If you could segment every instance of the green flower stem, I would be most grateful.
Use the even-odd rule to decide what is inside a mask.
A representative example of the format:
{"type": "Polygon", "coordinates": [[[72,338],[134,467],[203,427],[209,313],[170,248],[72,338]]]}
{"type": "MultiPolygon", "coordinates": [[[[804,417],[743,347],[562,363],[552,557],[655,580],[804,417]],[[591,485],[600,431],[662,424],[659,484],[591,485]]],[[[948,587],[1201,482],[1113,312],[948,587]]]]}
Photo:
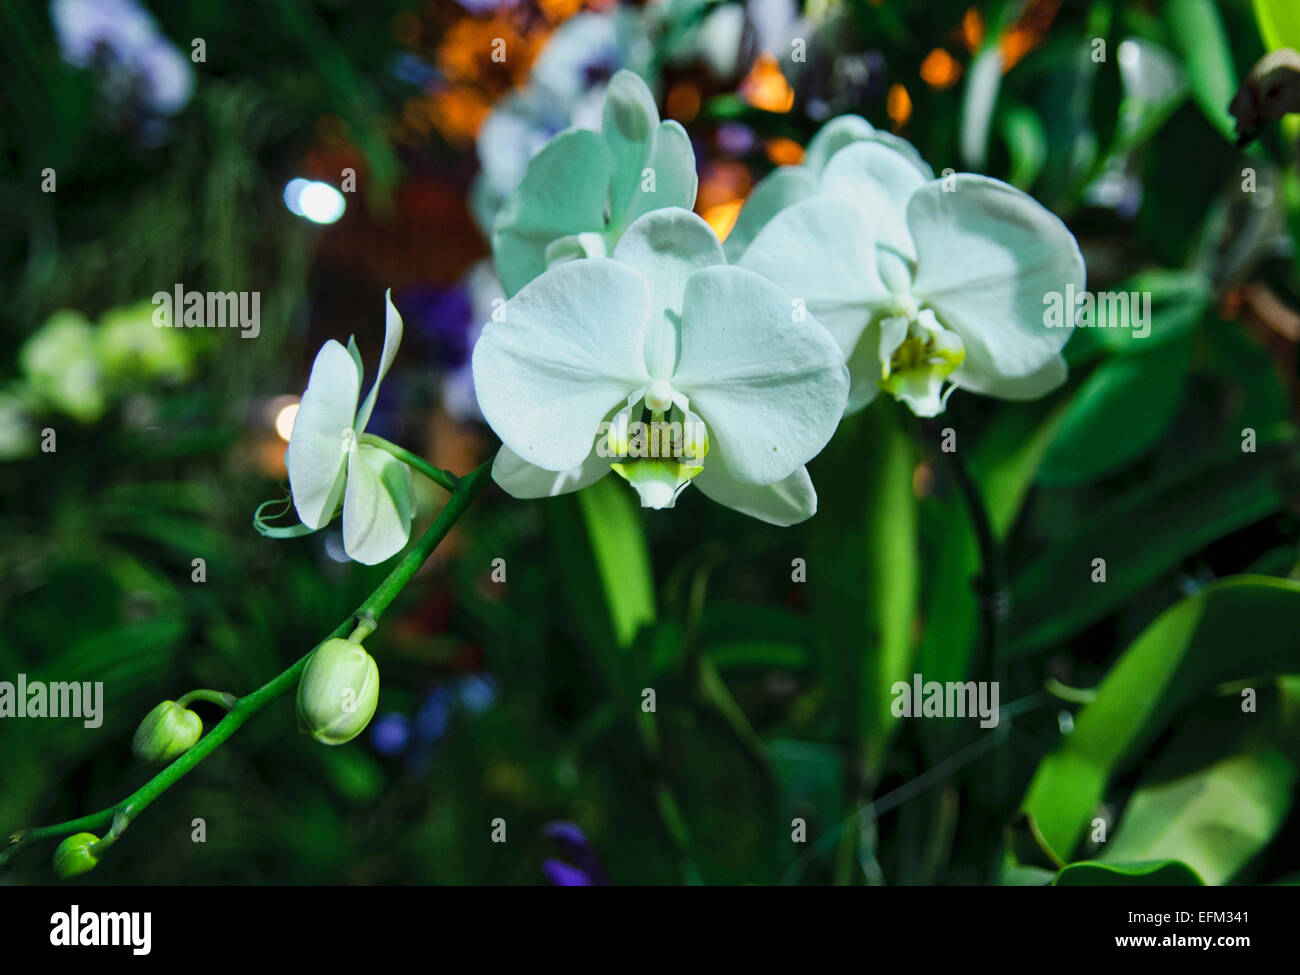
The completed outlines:
{"type": "Polygon", "coordinates": [[[120,835],[137,815],[229,738],[253,715],[295,686],[311,654],[326,640],[348,636],[358,622],[377,619],[410,581],[489,481],[491,464],[489,460],[464,478],[456,479],[451,496],[431,526],[390,573],[350,617],[342,622],[323,640],[284,671],[257,689],[235,701],[226,716],[191,748],[133,793],[114,806],[70,821],[20,831],[10,836],[8,848],[0,853],[1,867],[26,847],[38,841],[82,831],[97,831],[112,823],[112,832],[101,844],[106,844],[120,835]]]}
{"type": "Polygon", "coordinates": [[[384,439],[369,433],[364,433],[358,439],[360,443],[370,445],[385,451],[421,473],[440,486],[450,492],[455,492],[460,479],[449,472],[435,466],[418,456],[384,439]]]}
{"type": "Polygon", "coordinates": [[[182,708],[187,707],[190,702],[196,700],[206,701],[220,706],[227,710],[231,709],[238,700],[236,696],[230,693],[204,689],[197,689],[184,695],[176,701],[177,705],[182,708]]]}

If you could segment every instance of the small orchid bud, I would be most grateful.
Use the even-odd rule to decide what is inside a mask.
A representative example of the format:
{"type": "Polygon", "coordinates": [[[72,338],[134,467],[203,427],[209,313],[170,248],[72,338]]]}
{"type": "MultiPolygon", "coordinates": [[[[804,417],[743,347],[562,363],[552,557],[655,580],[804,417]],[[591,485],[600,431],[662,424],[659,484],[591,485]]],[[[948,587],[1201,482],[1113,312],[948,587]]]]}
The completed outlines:
{"type": "Polygon", "coordinates": [[[93,851],[100,840],[94,833],[83,832],[68,836],[57,847],[53,856],[53,869],[58,877],[66,879],[86,873],[93,869],[100,861],[93,851]]]}
{"type": "Polygon", "coordinates": [[[336,637],[328,641],[316,650],[307,663],[301,678],[298,693],[298,712],[300,727],[322,744],[335,745],[346,743],[363,731],[370,721],[377,707],[379,683],[377,666],[373,658],[357,643],[336,637]]]}
{"type": "Polygon", "coordinates": [[[185,708],[173,701],[168,700],[161,703],[149,712],[138,727],[132,742],[133,753],[142,761],[149,764],[166,764],[183,754],[197,742],[202,734],[202,721],[194,711],[185,708]]]}

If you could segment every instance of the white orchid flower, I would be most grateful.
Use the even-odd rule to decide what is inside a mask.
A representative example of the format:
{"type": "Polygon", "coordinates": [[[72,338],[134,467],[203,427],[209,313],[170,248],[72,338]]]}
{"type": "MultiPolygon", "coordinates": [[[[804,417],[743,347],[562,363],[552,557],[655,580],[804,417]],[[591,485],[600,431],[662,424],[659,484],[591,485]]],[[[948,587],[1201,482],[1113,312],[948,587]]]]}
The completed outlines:
{"type": "Polygon", "coordinates": [[[409,468],[386,451],[360,439],[373,411],[379,387],[394,359],[402,337],[402,319],[386,293],[385,338],[376,380],[358,410],[363,371],[359,350],[351,337],[346,348],[334,339],[326,341],[317,355],[295,419],[285,459],[293,503],[304,526],[314,531],[328,524],[342,501],[344,549],[351,559],[366,564],[377,564],[393,556],[407,544],[413,510],[409,468]]]}
{"type": "Polygon", "coordinates": [[[739,265],[760,273],[807,302],[808,309],[837,339],[853,376],[847,411],[861,409],[883,389],[908,405],[919,417],[938,415],[955,387],[1009,400],[1035,399],[1062,384],[1068,373],[1061,351],[1072,333],[1073,318],[1052,328],[1044,317],[1045,302],[1051,295],[1083,294],[1086,270],[1075,238],[1057,217],[1024,193],[998,180],[964,173],[926,182],[905,159],[880,145],[857,143],[838,150],[827,167],[818,193],[775,214],[745,251],[739,265]]]}
{"type": "Polygon", "coordinates": [[[664,207],[692,207],[698,184],[693,150],[686,132],[675,120],[660,121],[654,97],[644,81],[630,70],[621,70],[612,77],[605,92],[600,133],[573,127],[558,134],[530,160],[522,180],[506,200],[497,215],[492,241],[495,262],[507,295],[511,296],[550,267],[573,259],[609,256],[625,229],[641,214],[664,207]]]}
{"type": "MultiPolygon", "coordinates": [[[[724,243],[724,250],[730,263],[738,263],[748,246],[772,217],[787,207],[831,189],[841,188],[844,179],[854,177],[842,169],[830,170],[833,159],[841,150],[851,145],[864,144],[875,146],[878,151],[875,155],[881,166],[903,170],[900,175],[881,185],[872,184],[862,189],[867,198],[861,200],[865,205],[890,204],[890,197],[881,195],[894,179],[906,179],[913,174],[924,180],[934,179],[934,172],[909,142],[893,134],[876,129],[864,119],[855,115],[841,115],[827,122],[810,140],[801,164],[779,166],[757,184],[749,195],[724,243]]],[[[896,209],[905,201],[895,201],[891,205],[896,209]]]]}
{"type": "Polygon", "coordinates": [[[717,502],[770,523],[787,526],[812,516],[817,497],[804,465],[824,447],[836,428],[848,390],[848,373],[835,340],[780,288],[753,272],[727,265],[717,238],[701,218],[678,207],[646,213],[629,227],[609,258],[592,258],[563,264],[544,273],[506,303],[504,320],[487,323],[473,353],[474,378],[482,414],[503,442],[492,471],[497,482],[514,497],[542,497],[579,490],[613,470],[635,487],[644,507],[669,508],[689,483],[717,502]],[[629,450],[638,434],[624,435],[645,416],[675,433],[672,450],[629,450]]]}

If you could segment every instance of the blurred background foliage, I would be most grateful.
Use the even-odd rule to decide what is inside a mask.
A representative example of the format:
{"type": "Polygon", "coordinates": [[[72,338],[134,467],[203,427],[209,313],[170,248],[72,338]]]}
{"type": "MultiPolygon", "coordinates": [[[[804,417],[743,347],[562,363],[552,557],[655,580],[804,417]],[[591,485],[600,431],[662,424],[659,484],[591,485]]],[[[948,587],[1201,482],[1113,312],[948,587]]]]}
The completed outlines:
{"type": "MultiPolygon", "coordinates": [[[[1300,309],[1300,184],[1292,119],[1246,150],[1234,148],[1227,102],[1260,55],[1300,41],[1291,0],[750,0],[749,4],[670,0],[647,7],[567,0],[274,0],[138,5],[130,0],[0,0],[0,292],[5,296],[0,384],[0,679],[104,681],[103,726],[53,720],[0,720],[0,830],[66,819],[113,804],[149,775],[128,757],[134,725],[157,702],[198,686],[248,692],[298,657],[345,617],[384,574],[343,560],[337,529],[274,543],[251,530],[252,509],[284,490],[283,439],[318,344],[353,333],[372,363],[382,339],[381,292],[391,285],[409,335],[370,428],[463,474],[495,445],[476,415],[465,363],[494,286],[481,228],[541,140],[599,104],[599,84],[621,65],[640,70],[694,139],[702,179],[697,209],[724,235],[749,189],[835,113],[854,112],[913,141],[936,169],[985,172],[1025,189],[1067,220],[1084,250],[1092,289],[1151,293],[1152,331],[1079,329],[1067,348],[1072,381],[1045,401],[1018,405],[957,395],[936,425],[922,425],[884,403],[848,421],[812,468],[822,512],[803,527],[778,531],[687,494],[673,513],[641,512],[612,478],[575,497],[520,503],[489,490],[368,640],[383,675],[379,714],[363,739],[330,750],[296,734],[291,702],[274,705],[154,805],[124,836],[90,882],[573,882],[942,883],[1289,882],[1300,876],[1300,816],[1295,809],[1300,603],[1296,389],[1300,309]],[[1004,717],[994,732],[968,720],[896,720],[888,688],[918,671],[928,680],[1000,680],[1004,717]],[[187,289],[261,292],[261,333],[153,328],[151,294],[187,289]],[[295,178],[344,186],[356,180],[333,224],[285,191],[295,178]],[[957,432],[959,464],[938,449],[944,426],[957,432]],[[508,843],[489,842],[495,818],[507,821],[508,843]],[[791,842],[794,818],[807,821],[807,843],[791,842]],[[206,820],[206,843],[191,842],[193,818],[206,820]]],[[[45,882],[52,875],[43,852],[21,857],[0,882],[45,882]]]]}

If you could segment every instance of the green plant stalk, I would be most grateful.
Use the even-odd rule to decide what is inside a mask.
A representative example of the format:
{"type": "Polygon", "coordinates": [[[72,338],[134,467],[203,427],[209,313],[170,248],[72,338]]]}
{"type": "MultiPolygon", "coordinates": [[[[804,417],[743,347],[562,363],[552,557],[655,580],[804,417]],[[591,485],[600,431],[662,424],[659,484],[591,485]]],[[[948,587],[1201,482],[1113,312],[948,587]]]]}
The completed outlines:
{"type": "Polygon", "coordinates": [[[4,866],[20,852],[38,841],[82,831],[95,831],[112,823],[111,837],[115,838],[149,805],[234,734],[251,716],[295,686],[312,653],[328,639],[347,637],[357,621],[377,619],[410,581],[489,481],[491,464],[489,460],[464,478],[456,479],[445,472],[440,472],[454,482],[451,496],[428,530],[354,613],[311,650],[270,681],[234,702],[226,716],[191,748],[133,793],[112,807],[66,822],[23,830],[10,835],[8,847],[0,855],[0,866],[4,866]]]}

